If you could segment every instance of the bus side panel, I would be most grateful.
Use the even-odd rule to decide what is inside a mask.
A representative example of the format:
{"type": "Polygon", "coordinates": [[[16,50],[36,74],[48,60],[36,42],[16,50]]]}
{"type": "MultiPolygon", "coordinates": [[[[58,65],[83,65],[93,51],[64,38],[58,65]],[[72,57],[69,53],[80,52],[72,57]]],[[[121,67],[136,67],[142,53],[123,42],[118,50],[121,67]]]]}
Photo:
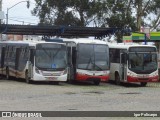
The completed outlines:
{"type": "Polygon", "coordinates": [[[118,72],[119,74],[119,69],[116,68],[119,68],[119,64],[117,63],[111,63],[110,72],[109,79],[111,80],[115,80],[115,73],[118,72]]]}

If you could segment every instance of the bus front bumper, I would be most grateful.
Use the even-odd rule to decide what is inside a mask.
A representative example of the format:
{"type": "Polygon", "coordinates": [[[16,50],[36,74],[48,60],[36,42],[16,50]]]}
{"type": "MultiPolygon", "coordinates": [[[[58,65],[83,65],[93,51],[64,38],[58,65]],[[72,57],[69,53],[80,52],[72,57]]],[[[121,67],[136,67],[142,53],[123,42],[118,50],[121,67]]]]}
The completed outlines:
{"type": "Polygon", "coordinates": [[[158,82],[159,80],[159,76],[157,75],[158,76],[148,77],[140,77],[142,78],[137,77],[127,76],[127,82],[158,82]]]}
{"type": "Polygon", "coordinates": [[[98,79],[102,82],[107,82],[109,79],[109,73],[108,75],[104,75],[98,76],[97,75],[93,76],[84,74],[81,74],[77,73],[76,76],[76,80],[79,81],[95,81],[93,80],[98,79]]]}

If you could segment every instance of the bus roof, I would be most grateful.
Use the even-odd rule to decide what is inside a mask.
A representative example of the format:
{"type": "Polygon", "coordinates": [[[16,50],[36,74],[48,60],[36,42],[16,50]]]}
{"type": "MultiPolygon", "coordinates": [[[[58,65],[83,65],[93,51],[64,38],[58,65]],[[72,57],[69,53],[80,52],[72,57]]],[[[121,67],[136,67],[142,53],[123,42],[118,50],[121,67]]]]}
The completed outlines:
{"type": "Polygon", "coordinates": [[[60,44],[64,44],[66,43],[54,42],[48,42],[41,40],[43,41],[31,40],[26,40],[20,41],[16,41],[12,40],[14,41],[11,40],[9,41],[0,41],[0,45],[1,43],[8,44],[26,44],[30,46],[36,46],[36,44],[43,43],[51,43],[60,44]]]}
{"type": "Polygon", "coordinates": [[[91,38],[70,38],[72,39],[63,38],[63,41],[67,43],[72,42],[76,43],[77,44],[81,43],[92,44],[106,44],[107,45],[105,41],[93,39],[91,38]]]}
{"type": "Polygon", "coordinates": [[[142,45],[135,43],[128,43],[130,44],[126,43],[128,44],[124,43],[108,43],[107,41],[107,43],[110,49],[111,48],[123,49],[127,49],[131,47],[157,47],[153,45],[142,45]]]}

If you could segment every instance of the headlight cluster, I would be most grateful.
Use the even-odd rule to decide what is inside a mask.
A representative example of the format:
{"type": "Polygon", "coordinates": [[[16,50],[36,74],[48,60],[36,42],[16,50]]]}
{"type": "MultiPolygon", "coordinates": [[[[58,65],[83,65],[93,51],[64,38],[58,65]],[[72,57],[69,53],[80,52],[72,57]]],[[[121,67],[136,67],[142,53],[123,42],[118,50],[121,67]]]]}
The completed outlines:
{"type": "Polygon", "coordinates": [[[158,76],[158,71],[155,72],[149,76],[153,77],[158,76]]]}

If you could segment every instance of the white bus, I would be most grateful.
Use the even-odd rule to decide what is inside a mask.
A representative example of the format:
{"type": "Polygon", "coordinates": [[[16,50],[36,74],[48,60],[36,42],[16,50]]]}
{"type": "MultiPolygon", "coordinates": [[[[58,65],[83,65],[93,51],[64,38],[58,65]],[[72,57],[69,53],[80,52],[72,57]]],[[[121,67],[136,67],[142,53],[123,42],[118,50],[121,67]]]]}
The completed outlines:
{"type": "Polygon", "coordinates": [[[106,42],[98,40],[92,40],[88,38],[80,38],[76,39],[62,39],[67,43],[68,51],[68,62],[69,66],[68,79],[69,82],[78,81],[91,81],[96,85],[100,85],[98,84],[102,81],[108,81],[109,77],[109,69],[110,65],[109,60],[109,49],[107,44],[106,43],[106,42]]]}
{"type": "Polygon", "coordinates": [[[110,63],[110,78],[111,80],[115,80],[116,84],[120,84],[120,82],[124,82],[128,83],[137,82],[141,84],[141,86],[146,86],[147,82],[157,82],[159,77],[158,74],[158,67],[157,54],[157,50],[155,46],[150,45],[146,45],[132,44],[128,45],[123,43],[115,43],[113,44],[107,44],[109,45],[110,63]]]}
{"type": "Polygon", "coordinates": [[[32,81],[47,81],[56,82],[57,84],[61,81],[67,81],[67,53],[66,44],[64,43],[53,42],[37,41],[1,41],[0,44],[0,74],[6,76],[6,79],[9,79],[10,76],[18,78],[23,78],[25,79],[28,84],[32,81]]]}

